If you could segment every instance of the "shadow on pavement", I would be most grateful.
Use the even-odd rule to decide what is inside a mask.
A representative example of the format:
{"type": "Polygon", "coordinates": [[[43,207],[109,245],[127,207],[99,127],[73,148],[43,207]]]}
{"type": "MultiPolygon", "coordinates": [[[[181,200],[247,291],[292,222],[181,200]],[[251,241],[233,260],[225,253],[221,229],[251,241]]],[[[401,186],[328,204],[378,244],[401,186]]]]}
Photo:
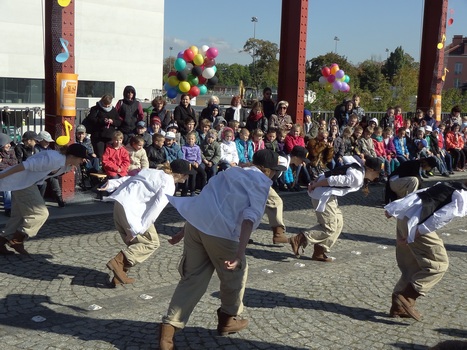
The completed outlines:
{"type": "MultiPolygon", "coordinates": [[[[392,325],[404,325],[408,327],[409,323],[395,321],[389,317],[387,313],[376,312],[376,311],[359,307],[348,306],[336,303],[317,300],[313,300],[300,298],[289,296],[283,293],[249,288],[246,288],[243,301],[245,306],[253,308],[264,308],[287,307],[322,311],[334,313],[346,316],[356,320],[367,321],[392,325]]],[[[213,292],[212,296],[220,298],[219,292],[213,292]]]]}
{"type": "Polygon", "coordinates": [[[34,280],[45,281],[51,281],[57,279],[63,279],[63,276],[69,276],[71,279],[71,285],[78,285],[99,288],[111,288],[108,274],[100,271],[78,266],[74,266],[54,263],[48,260],[54,258],[50,255],[42,254],[33,254],[26,256],[15,254],[16,255],[1,256],[0,272],[7,274],[34,280]]]}
{"type": "MultiPolygon", "coordinates": [[[[158,341],[159,331],[158,322],[146,322],[115,318],[101,319],[92,318],[91,314],[99,311],[90,311],[76,307],[52,302],[48,296],[36,295],[10,294],[5,299],[0,300],[0,304],[9,304],[20,305],[30,298],[37,306],[32,314],[16,316],[9,316],[0,318],[0,324],[12,328],[31,330],[65,335],[85,341],[100,341],[111,344],[118,349],[154,349],[158,348],[158,341]],[[58,312],[50,309],[49,305],[70,309],[69,313],[58,312]],[[41,316],[46,319],[42,322],[32,322],[32,316],[41,316]]],[[[219,338],[216,330],[197,327],[187,327],[182,331],[177,333],[175,337],[175,344],[177,348],[182,349],[192,348],[196,349],[211,348],[217,340],[211,338],[219,338]],[[206,341],[210,343],[203,346],[206,341]]],[[[222,337],[222,344],[227,347],[247,349],[285,349],[284,345],[265,342],[240,339],[235,336],[222,337]]],[[[286,347],[291,350],[305,350],[307,347],[286,347]]]]}
{"type": "Polygon", "coordinates": [[[467,340],[467,330],[462,329],[444,328],[439,328],[435,330],[443,334],[455,337],[464,338],[466,338],[467,340]]]}

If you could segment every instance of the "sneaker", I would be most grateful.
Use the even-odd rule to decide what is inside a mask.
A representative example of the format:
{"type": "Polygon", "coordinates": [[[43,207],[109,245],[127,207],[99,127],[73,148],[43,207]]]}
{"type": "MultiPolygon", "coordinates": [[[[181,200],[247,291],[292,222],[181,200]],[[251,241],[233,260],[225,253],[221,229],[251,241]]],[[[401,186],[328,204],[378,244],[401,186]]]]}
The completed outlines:
{"type": "Polygon", "coordinates": [[[448,172],[444,172],[446,173],[440,174],[445,177],[450,177],[449,173],[448,172]]]}
{"type": "Polygon", "coordinates": [[[434,176],[434,173],[431,171],[429,171],[425,173],[429,176],[434,176]]]}

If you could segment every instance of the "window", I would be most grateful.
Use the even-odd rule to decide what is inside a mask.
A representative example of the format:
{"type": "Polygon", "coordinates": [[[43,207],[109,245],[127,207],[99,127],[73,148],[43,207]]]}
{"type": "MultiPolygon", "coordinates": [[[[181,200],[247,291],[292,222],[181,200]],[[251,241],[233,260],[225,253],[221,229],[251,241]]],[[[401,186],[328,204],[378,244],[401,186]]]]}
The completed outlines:
{"type": "Polygon", "coordinates": [[[78,80],[78,88],[77,97],[102,97],[104,94],[109,93],[115,96],[114,92],[115,88],[115,82],[108,82],[90,81],[78,80]]]}
{"type": "Polygon", "coordinates": [[[456,62],[455,65],[454,73],[455,75],[459,75],[463,73],[462,72],[463,64],[459,62],[456,62]]]}
{"type": "Polygon", "coordinates": [[[459,78],[455,78],[454,81],[454,87],[457,88],[458,88],[462,85],[460,80],[459,78]]]}

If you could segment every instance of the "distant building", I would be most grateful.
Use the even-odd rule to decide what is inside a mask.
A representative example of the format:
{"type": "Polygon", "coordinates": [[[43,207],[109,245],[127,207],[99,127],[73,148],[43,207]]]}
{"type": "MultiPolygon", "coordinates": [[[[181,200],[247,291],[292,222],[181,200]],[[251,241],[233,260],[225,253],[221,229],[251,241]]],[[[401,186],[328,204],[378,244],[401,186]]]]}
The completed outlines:
{"type": "MultiPolygon", "coordinates": [[[[152,89],[162,89],[162,79],[164,28],[164,0],[100,1],[80,0],[75,2],[75,71],[79,76],[78,97],[100,98],[104,93],[111,93],[118,99],[122,98],[123,89],[127,85],[135,86],[138,99],[152,98],[152,89]]],[[[43,1],[19,0],[0,0],[0,31],[2,38],[0,49],[0,106],[5,105],[12,107],[24,105],[40,105],[44,103],[44,44],[43,1]]]]}
{"type": "Polygon", "coordinates": [[[446,67],[449,72],[447,72],[444,85],[444,89],[457,88],[467,89],[467,37],[463,37],[463,35],[454,35],[453,38],[452,43],[446,46],[445,51],[445,61],[446,67]]]}

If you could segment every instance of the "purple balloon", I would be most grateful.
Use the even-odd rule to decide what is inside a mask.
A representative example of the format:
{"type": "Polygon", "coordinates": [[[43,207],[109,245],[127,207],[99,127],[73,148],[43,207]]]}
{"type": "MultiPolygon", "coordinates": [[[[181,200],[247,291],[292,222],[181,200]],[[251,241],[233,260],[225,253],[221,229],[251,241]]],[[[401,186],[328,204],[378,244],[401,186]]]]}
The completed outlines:
{"type": "Polygon", "coordinates": [[[345,74],[343,70],[338,70],[335,74],[336,79],[340,79],[344,77],[345,74]]]}
{"type": "Polygon", "coordinates": [[[340,91],[346,92],[350,90],[350,86],[346,83],[345,82],[341,82],[341,87],[340,91]]]}
{"type": "Polygon", "coordinates": [[[177,56],[177,58],[182,58],[183,60],[184,56],[183,58],[184,54],[184,51],[180,51],[177,56]]]}
{"type": "Polygon", "coordinates": [[[333,89],[337,90],[341,90],[342,86],[342,83],[340,81],[336,80],[331,84],[333,85],[333,89]]]}

